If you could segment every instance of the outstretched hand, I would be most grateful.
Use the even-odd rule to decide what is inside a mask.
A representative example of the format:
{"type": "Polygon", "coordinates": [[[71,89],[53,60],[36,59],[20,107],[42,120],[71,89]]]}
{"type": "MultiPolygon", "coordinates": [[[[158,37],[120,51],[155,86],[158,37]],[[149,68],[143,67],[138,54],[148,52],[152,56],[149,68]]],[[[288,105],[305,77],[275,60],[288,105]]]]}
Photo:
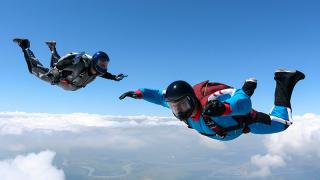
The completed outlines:
{"type": "Polygon", "coordinates": [[[129,75],[125,75],[121,73],[121,74],[116,75],[115,80],[118,81],[119,81],[128,76],[129,75]]]}
{"type": "Polygon", "coordinates": [[[226,109],[224,105],[225,104],[218,100],[212,100],[208,102],[204,108],[203,113],[204,115],[209,116],[220,116],[224,113],[226,109]]]}
{"type": "Polygon", "coordinates": [[[127,97],[132,97],[130,98],[138,99],[139,97],[139,96],[136,92],[132,91],[128,91],[128,92],[122,94],[119,98],[121,100],[122,100],[127,97]]]}

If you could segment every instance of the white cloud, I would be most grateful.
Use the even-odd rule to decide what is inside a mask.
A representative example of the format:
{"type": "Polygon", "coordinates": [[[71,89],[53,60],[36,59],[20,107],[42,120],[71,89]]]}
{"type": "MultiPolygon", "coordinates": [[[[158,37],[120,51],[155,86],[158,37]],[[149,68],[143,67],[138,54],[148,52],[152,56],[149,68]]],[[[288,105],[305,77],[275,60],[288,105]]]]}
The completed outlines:
{"type": "Polygon", "coordinates": [[[118,127],[122,128],[135,127],[163,126],[182,125],[182,123],[175,119],[170,117],[163,117],[141,116],[109,116],[83,113],[63,114],[32,113],[18,112],[0,112],[0,134],[4,135],[8,134],[15,135],[19,135],[29,131],[42,131],[48,133],[55,131],[62,131],[77,132],[85,128],[114,128],[118,127]]]}
{"type": "Polygon", "coordinates": [[[58,169],[51,164],[55,156],[55,152],[49,151],[43,151],[37,154],[32,153],[25,156],[20,155],[12,159],[0,161],[0,175],[2,180],[61,180],[65,179],[64,172],[58,169]]]}
{"type": "MultiPolygon", "coordinates": [[[[60,144],[60,140],[68,144],[66,148],[75,147],[86,147],[120,149],[138,149],[149,148],[149,144],[162,144],[164,140],[172,142],[179,142],[189,148],[190,142],[200,143],[201,147],[209,148],[213,150],[224,150],[230,153],[225,157],[241,152],[248,156],[253,155],[250,161],[252,165],[258,167],[243,173],[244,176],[265,177],[272,175],[272,171],[290,164],[298,158],[303,159],[309,158],[318,161],[320,160],[320,150],[318,147],[320,143],[320,116],[313,114],[308,114],[294,117],[294,124],[285,131],[277,134],[267,135],[263,143],[254,143],[255,149],[244,147],[243,151],[229,149],[232,147],[238,148],[244,145],[248,145],[252,144],[249,137],[243,137],[229,143],[220,142],[203,136],[197,137],[196,131],[181,127],[185,125],[172,117],[128,116],[110,116],[80,113],[68,114],[28,113],[20,112],[2,112],[0,115],[0,135],[5,135],[1,138],[17,138],[22,141],[17,141],[13,144],[10,142],[5,143],[5,147],[12,151],[21,151],[26,149],[27,145],[24,140],[30,138],[37,138],[41,145],[37,146],[43,148],[42,136],[33,133],[27,134],[31,136],[4,136],[7,135],[19,135],[30,132],[50,133],[56,133],[61,132],[58,136],[45,136],[53,141],[46,148],[50,149],[60,144]],[[176,134],[189,136],[186,142],[181,142],[176,134]],[[267,151],[263,156],[263,144],[265,145],[267,151]],[[62,133],[67,132],[66,136],[62,133]]],[[[251,140],[261,141],[261,137],[253,134],[251,140]]],[[[36,144],[32,140],[30,144],[36,144]]]]}
{"type": "Polygon", "coordinates": [[[259,154],[258,155],[252,156],[251,159],[251,163],[261,168],[260,169],[260,170],[252,173],[251,176],[256,177],[265,177],[271,175],[271,168],[284,167],[286,164],[282,157],[277,155],[272,155],[268,154],[263,156],[259,154]]]}
{"type": "Polygon", "coordinates": [[[284,161],[290,161],[296,157],[299,156],[299,157],[316,159],[320,160],[320,147],[319,149],[320,141],[320,116],[313,114],[308,113],[302,116],[298,116],[294,117],[294,124],[290,126],[287,130],[283,132],[270,135],[267,135],[264,143],[267,148],[268,152],[266,155],[256,155],[251,158],[251,163],[259,167],[261,169],[256,173],[252,174],[252,175],[264,177],[272,174],[270,170],[272,168],[285,166],[286,162],[284,161]]]}
{"type": "Polygon", "coordinates": [[[317,147],[320,143],[320,117],[314,114],[306,114],[303,116],[298,116],[294,118],[294,124],[288,128],[285,132],[281,133],[275,134],[267,138],[265,144],[269,152],[275,154],[280,154],[284,156],[286,155],[297,154],[301,155],[308,154],[312,154],[316,155],[320,158],[320,149],[317,147]]]}

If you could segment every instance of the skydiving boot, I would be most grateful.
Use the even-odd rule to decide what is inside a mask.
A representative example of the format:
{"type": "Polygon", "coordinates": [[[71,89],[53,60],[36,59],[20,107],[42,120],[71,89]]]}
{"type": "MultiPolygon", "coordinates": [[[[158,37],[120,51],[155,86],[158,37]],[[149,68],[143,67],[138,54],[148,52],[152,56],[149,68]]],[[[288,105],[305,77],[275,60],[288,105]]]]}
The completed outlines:
{"type": "Polygon", "coordinates": [[[30,61],[28,60],[31,55],[33,55],[32,51],[30,54],[27,50],[29,47],[30,49],[30,41],[28,39],[18,38],[14,38],[13,41],[15,43],[19,46],[20,46],[24,54],[28,69],[29,72],[32,73],[32,65],[30,61]]]}
{"type": "Polygon", "coordinates": [[[253,94],[257,86],[257,80],[254,78],[250,78],[246,80],[242,88],[245,93],[249,96],[251,97],[253,94]]]}
{"type": "Polygon", "coordinates": [[[32,51],[28,48],[30,48],[30,41],[27,39],[19,38],[15,38],[14,37],[13,42],[17,44],[21,47],[24,54],[26,63],[27,63],[28,71],[33,74],[37,74],[41,73],[43,74],[47,72],[48,70],[48,69],[44,67],[34,55],[32,51]]]}
{"type": "Polygon", "coordinates": [[[51,52],[52,56],[51,55],[50,67],[53,68],[54,68],[56,64],[59,60],[60,59],[60,55],[58,53],[56,49],[56,41],[49,41],[45,42],[48,46],[51,52]]]}
{"type": "Polygon", "coordinates": [[[56,44],[56,41],[48,41],[46,42],[45,42],[48,46],[51,52],[56,51],[56,46],[55,48],[56,44]]]}
{"type": "Polygon", "coordinates": [[[306,77],[305,76],[302,72],[295,70],[296,71],[291,71],[280,69],[279,69],[275,72],[275,76],[274,78],[276,82],[275,97],[275,105],[278,106],[282,106],[287,107],[291,109],[291,96],[294,88],[297,82],[304,79],[306,77]]]}
{"type": "Polygon", "coordinates": [[[23,50],[29,48],[30,46],[30,41],[27,39],[19,38],[15,38],[14,37],[13,42],[18,44],[23,50]]]}

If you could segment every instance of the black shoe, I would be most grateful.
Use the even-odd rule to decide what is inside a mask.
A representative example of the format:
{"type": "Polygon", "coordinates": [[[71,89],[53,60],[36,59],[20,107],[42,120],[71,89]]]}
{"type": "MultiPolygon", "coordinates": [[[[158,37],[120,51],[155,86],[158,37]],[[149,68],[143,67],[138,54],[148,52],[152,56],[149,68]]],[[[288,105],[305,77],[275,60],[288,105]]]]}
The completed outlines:
{"type": "Polygon", "coordinates": [[[289,70],[279,69],[277,70],[276,70],[274,79],[276,80],[283,81],[290,81],[288,82],[296,84],[299,80],[303,80],[305,77],[305,75],[301,72],[297,70],[291,71],[289,70]]]}
{"type": "Polygon", "coordinates": [[[28,39],[16,38],[12,40],[14,41],[13,42],[18,44],[22,49],[26,49],[30,47],[30,41],[28,39]]]}
{"type": "Polygon", "coordinates": [[[54,49],[55,51],[56,41],[49,41],[45,42],[48,46],[51,51],[54,51],[54,49]]]}
{"type": "Polygon", "coordinates": [[[251,97],[253,94],[257,86],[257,80],[254,78],[250,78],[246,80],[242,88],[245,93],[249,96],[251,97]]]}
{"type": "Polygon", "coordinates": [[[275,100],[275,105],[278,106],[282,106],[291,108],[291,98],[293,90],[297,82],[304,79],[305,77],[305,75],[301,72],[296,70],[292,71],[280,69],[275,72],[275,76],[274,78],[276,81],[275,100]]]}

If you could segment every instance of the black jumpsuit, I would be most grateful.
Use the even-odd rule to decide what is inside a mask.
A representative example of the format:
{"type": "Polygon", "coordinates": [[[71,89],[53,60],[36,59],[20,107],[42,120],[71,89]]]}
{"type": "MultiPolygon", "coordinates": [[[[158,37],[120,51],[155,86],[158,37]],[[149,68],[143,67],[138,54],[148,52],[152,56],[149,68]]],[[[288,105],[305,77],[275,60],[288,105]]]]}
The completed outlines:
{"type": "MultiPolygon", "coordinates": [[[[89,55],[82,53],[70,53],[61,58],[55,49],[52,52],[51,61],[50,65],[51,69],[46,68],[42,64],[34,55],[32,51],[28,48],[23,50],[26,62],[28,66],[29,72],[33,74],[39,78],[45,81],[59,86],[66,90],[73,91],[77,90],[80,88],[84,87],[95,79],[98,75],[90,73],[91,63],[92,59],[89,55]]],[[[116,75],[112,74],[108,72],[99,76],[106,79],[116,80],[116,75]]]]}

